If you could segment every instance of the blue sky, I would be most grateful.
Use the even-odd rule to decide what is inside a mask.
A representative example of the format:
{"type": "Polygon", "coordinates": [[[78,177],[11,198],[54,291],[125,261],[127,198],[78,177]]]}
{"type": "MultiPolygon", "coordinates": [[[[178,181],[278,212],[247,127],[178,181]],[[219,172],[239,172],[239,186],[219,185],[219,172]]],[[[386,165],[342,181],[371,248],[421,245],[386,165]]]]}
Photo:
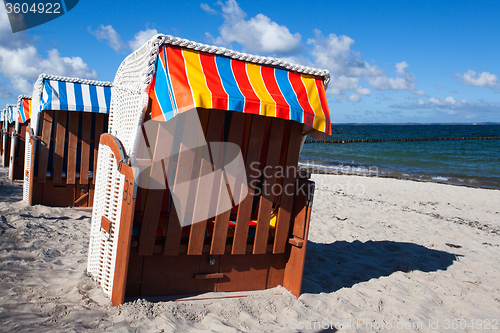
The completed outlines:
{"type": "Polygon", "coordinates": [[[20,93],[31,94],[34,81],[40,73],[107,80],[112,80],[122,60],[136,48],[156,33],[164,33],[204,43],[215,44],[250,53],[279,57],[293,62],[330,70],[331,81],[327,92],[332,122],[378,123],[431,122],[500,122],[500,26],[498,18],[500,1],[332,1],[301,1],[225,0],[216,2],[196,1],[103,1],[81,0],[74,9],[57,19],[26,31],[12,34],[4,7],[0,7],[0,105],[16,102],[20,93]]]}

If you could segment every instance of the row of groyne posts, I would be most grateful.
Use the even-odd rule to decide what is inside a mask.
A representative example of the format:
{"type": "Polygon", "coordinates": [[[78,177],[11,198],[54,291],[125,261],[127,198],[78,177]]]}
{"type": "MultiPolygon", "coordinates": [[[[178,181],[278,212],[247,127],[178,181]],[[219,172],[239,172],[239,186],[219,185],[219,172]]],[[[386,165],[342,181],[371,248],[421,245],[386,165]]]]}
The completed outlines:
{"type": "Polygon", "coordinates": [[[406,142],[417,141],[434,141],[457,140],[499,140],[500,136],[494,136],[490,137],[463,137],[441,138],[399,138],[377,139],[355,139],[333,140],[306,140],[305,143],[344,143],[365,142],[375,142],[398,141],[402,141],[406,142]]]}

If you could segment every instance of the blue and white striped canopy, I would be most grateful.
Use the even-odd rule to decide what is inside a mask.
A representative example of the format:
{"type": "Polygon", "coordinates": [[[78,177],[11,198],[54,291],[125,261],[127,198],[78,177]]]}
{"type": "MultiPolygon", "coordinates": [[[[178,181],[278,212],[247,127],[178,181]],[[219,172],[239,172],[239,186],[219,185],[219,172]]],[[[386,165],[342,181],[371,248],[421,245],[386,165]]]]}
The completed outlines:
{"type": "Polygon", "coordinates": [[[8,104],[7,107],[6,117],[9,124],[15,121],[17,114],[17,109],[16,105],[8,104]]]}
{"type": "Polygon", "coordinates": [[[110,110],[111,96],[111,86],[62,81],[49,79],[44,79],[43,86],[40,111],[49,110],[56,110],[79,111],[109,114],[110,110]]]}

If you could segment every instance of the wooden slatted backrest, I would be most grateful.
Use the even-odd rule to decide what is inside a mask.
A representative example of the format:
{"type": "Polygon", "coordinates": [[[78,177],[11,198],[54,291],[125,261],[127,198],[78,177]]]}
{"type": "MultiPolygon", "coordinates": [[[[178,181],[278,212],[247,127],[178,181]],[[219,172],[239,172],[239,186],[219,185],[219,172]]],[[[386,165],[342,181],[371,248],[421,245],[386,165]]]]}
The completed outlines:
{"type": "Polygon", "coordinates": [[[106,114],[84,112],[47,110],[42,113],[40,134],[37,138],[36,163],[35,169],[38,183],[46,183],[47,174],[53,177],[53,183],[60,183],[75,184],[78,179],[81,185],[96,181],[91,173],[96,170],[98,145],[100,134],[107,132],[108,115],[106,114]]]}
{"type": "MultiPolygon", "coordinates": [[[[296,182],[297,167],[302,136],[302,124],[277,118],[273,118],[227,111],[198,109],[198,113],[205,137],[207,143],[224,141],[236,144],[241,148],[248,182],[248,195],[232,210],[220,212],[213,218],[192,224],[186,237],[186,230],[181,227],[175,207],[168,198],[171,190],[139,190],[146,194],[142,204],[137,205],[136,216],[140,216],[142,222],[138,245],[138,255],[151,255],[158,250],[158,241],[162,241],[162,251],[164,255],[177,255],[182,252],[191,255],[200,255],[204,252],[208,252],[212,255],[233,254],[244,254],[250,251],[255,254],[263,254],[270,251],[274,253],[283,253],[288,240],[296,182]],[[170,212],[167,216],[168,222],[164,238],[157,238],[156,234],[159,222],[166,211],[170,212]],[[250,220],[257,220],[254,237],[249,237],[250,220]],[[270,234],[271,212],[277,213],[275,228],[270,234]],[[228,237],[228,223],[235,220],[234,233],[228,237]],[[211,237],[206,237],[207,230],[211,230],[211,237]]],[[[203,201],[210,200],[218,207],[217,202],[225,192],[230,190],[224,178],[215,180],[211,188],[200,186],[196,179],[209,172],[219,169],[230,161],[224,161],[222,156],[212,156],[211,160],[199,159],[204,151],[182,150],[180,154],[153,165],[149,171],[151,179],[163,181],[174,165],[177,170],[170,185],[174,187],[188,180],[194,180],[191,191],[195,191],[194,196],[195,200],[190,200],[194,212],[203,201]],[[189,166],[197,162],[201,163],[200,169],[194,169],[200,173],[197,178],[189,166]]],[[[153,138],[148,138],[148,143],[153,155],[163,152],[163,156],[170,156],[172,151],[179,151],[179,142],[175,142],[172,134],[160,133],[162,127],[158,125],[158,134],[153,138]]],[[[237,187],[231,195],[237,199],[245,190],[237,187]]],[[[181,131],[188,125],[180,122],[175,125],[176,130],[181,131]]],[[[192,131],[181,132],[184,136],[193,135],[192,131]]],[[[175,116],[171,121],[178,121],[175,116]]]]}

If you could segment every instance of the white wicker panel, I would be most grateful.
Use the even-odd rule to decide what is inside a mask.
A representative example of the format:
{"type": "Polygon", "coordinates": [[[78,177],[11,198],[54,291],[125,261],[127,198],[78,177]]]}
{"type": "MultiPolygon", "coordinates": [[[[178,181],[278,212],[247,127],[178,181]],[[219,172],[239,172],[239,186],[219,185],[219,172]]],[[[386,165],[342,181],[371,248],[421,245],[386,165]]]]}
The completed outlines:
{"type": "Polygon", "coordinates": [[[111,298],[113,283],[115,266],[118,235],[117,231],[120,226],[120,213],[121,211],[124,176],[118,172],[114,155],[109,147],[99,144],[99,155],[96,178],[96,186],[91,226],[87,271],[102,287],[105,295],[111,298]],[[102,215],[112,222],[109,235],[100,229],[102,215]]]}
{"type": "Polygon", "coordinates": [[[109,133],[113,134],[120,140],[124,147],[127,155],[131,157],[135,156],[136,147],[138,140],[138,136],[142,134],[141,127],[148,100],[148,96],[146,92],[147,84],[145,82],[148,76],[149,62],[151,58],[151,53],[154,48],[154,43],[159,41],[152,38],[143,46],[125,59],[120,66],[115,76],[112,88],[112,92],[111,107],[109,123],[109,133]]]}
{"type": "Polygon", "coordinates": [[[31,167],[31,155],[32,151],[31,146],[31,138],[29,130],[28,130],[26,134],[25,156],[24,167],[24,171],[23,175],[24,179],[23,186],[23,200],[27,203],[29,203],[29,186],[31,167]]]}
{"type": "Polygon", "coordinates": [[[15,152],[15,145],[17,138],[16,134],[18,133],[20,126],[17,119],[14,124],[14,131],[11,136],[11,144],[9,160],[9,179],[13,179],[14,164],[15,152]]]}

